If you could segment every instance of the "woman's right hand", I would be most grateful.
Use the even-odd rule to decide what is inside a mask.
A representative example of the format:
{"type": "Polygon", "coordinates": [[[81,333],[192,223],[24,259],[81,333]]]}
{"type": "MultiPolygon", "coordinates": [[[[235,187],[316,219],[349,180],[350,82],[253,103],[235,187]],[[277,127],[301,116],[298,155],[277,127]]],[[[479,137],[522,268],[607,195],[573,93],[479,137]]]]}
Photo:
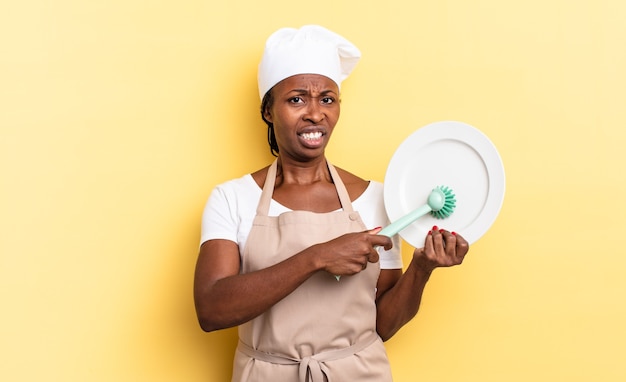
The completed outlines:
{"type": "Polygon", "coordinates": [[[368,263],[378,261],[378,254],[375,247],[380,246],[389,249],[393,245],[387,236],[377,235],[379,228],[371,230],[343,235],[327,242],[314,245],[301,252],[267,268],[240,275],[240,264],[239,249],[236,243],[228,240],[209,240],[201,246],[197,264],[194,282],[194,297],[198,319],[203,330],[210,331],[239,325],[261,314],[288,295],[316,272],[324,270],[334,275],[353,275],[365,269],[368,263]]]}
{"type": "Polygon", "coordinates": [[[376,247],[383,247],[387,250],[391,249],[392,245],[392,241],[388,236],[378,235],[382,228],[378,227],[374,229],[360,232],[345,234],[327,242],[316,245],[319,255],[319,260],[323,264],[319,267],[334,275],[340,276],[345,275],[353,275],[360,272],[366,268],[368,263],[374,263],[379,261],[379,256],[376,247]]]}

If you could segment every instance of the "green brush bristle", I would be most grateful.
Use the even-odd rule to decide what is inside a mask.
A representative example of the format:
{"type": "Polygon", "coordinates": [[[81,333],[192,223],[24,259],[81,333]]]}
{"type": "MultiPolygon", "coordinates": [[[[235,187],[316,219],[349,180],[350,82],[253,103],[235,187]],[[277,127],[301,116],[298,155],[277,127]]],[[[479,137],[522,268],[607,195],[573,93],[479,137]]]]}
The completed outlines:
{"type": "Polygon", "coordinates": [[[440,209],[431,211],[432,216],[438,219],[443,219],[449,217],[453,213],[456,203],[455,195],[451,189],[445,186],[438,186],[437,189],[443,193],[445,199],[443,205],[440,209]]]}

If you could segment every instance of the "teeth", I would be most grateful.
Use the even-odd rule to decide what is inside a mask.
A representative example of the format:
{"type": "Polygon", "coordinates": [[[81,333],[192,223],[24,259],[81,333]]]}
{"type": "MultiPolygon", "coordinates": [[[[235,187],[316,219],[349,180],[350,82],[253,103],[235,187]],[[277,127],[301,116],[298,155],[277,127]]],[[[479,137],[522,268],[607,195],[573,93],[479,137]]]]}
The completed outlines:
{"type": "Polygon", "coordinates": [[[322,134],[322,132],[321,132],[317,131],[319,132],[302,133],[301,135],[304,139],[309,140],[315,140],[321,138],[322,134]]]}

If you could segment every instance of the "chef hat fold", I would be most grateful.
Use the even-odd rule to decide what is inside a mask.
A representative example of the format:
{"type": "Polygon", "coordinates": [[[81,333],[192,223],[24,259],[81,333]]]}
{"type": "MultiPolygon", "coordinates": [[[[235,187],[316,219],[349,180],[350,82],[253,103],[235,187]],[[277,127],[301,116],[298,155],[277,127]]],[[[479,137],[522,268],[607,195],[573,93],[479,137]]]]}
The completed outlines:
{"type": "Polygon", "coordinates": [[[358,48],[341,36],[323,27],[316,25],[306,25],[299,29],[289,28],[283,28],[276,31],[267,39],[263,56],[259,65],[258,74],[258,86],[261,99],[275,85],[284,79],[297,74],[316,74],[323,75],[331,79],[340,87],[342,81],[347,78],[360,59],[361,54],[358,48]]]}

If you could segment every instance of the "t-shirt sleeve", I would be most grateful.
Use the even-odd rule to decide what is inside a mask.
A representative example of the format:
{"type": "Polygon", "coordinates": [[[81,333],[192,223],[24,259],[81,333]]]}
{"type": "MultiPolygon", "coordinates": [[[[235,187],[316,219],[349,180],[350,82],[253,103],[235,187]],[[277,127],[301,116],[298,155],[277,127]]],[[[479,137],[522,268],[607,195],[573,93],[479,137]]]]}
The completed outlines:
{"type": "Polygon", "coordinates": [[[401,242],[397,234],[391,238],[393,243],[393,247],[390,251],[385,251],[384,248],[379,248],[379,253],[380,263],[381,269],[402,269],[403,265],[401,253],[401,242]]]}
{"type": "Polygon", "coordinates": [[[229,198],[227,187],[221,186],[217,186],[211,193],[205,206],[202,217],[201,232],[201,237],[200,244],[213,239],[226,239],[237,243],[237,235],[238,225],[236,212],[233,207],[232,202],[229,198]]]}
{"type": "MultiPolygon", "coordinates": [[[[384,205],[383,196],[383,184],[371,180],[369,188],[352,204],[359,212],[367,228],[370,229],[379,226],[383,227],[387,226],[389,222],[384,205]]],[[[393,248],[387,252],[382,248],[378,248],[381,269],[402,269],[403,265],[401,250],[401,241],[398,235],[391,237],[393,244],[393,248]]]]}

